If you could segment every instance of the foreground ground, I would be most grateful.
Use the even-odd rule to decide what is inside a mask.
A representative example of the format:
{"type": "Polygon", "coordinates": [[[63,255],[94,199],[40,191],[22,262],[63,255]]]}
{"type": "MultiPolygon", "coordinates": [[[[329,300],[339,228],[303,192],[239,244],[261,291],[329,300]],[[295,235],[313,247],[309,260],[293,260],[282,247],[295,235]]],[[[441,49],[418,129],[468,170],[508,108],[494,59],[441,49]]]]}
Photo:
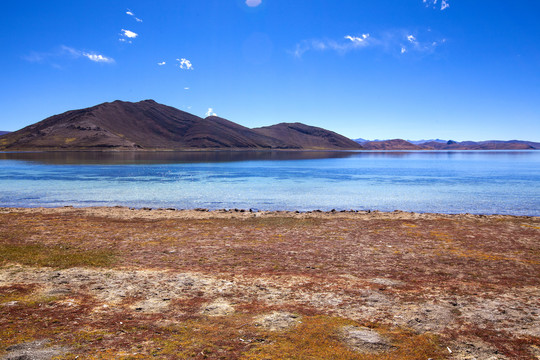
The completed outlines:
{"type": "Polygon", "coordinates": [[[326,213],[256,213],[233,211],[130,210],[126,208],[4,209],[0,209],[0,359],[136,359],[140,358],[255,359],[540,359],[540,218],[530,217],[338,212],[326,213]]]}

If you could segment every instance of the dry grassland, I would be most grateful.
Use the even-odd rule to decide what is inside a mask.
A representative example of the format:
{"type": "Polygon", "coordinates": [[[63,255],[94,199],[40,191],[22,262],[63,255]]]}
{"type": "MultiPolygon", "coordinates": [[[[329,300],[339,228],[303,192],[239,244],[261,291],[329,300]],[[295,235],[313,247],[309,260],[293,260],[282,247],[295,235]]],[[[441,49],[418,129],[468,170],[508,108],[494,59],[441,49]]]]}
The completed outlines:
{"type": "Polygon", "coordinates": [[[540,359],[540,218],[530,217],[341,212],[311,213],[216,211],[132,210],[125,208],[102,208],[14,209],[4,208],[0,210],[0,359],[322,359],[540,359]]]}

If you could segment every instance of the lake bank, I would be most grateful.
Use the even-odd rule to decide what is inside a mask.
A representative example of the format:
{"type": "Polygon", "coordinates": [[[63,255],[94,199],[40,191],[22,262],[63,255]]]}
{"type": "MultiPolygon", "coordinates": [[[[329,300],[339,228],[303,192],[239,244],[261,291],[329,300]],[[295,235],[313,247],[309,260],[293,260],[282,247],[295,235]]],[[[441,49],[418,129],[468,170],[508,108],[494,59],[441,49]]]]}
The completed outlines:
{"type": "Polygon", "coordinates": [[[538,312],[540,257],[540,218],[533,217],[361,212],[328,212],[320,213],[176,210],[131,210],[127,208],[0,208],[2,265],[0,269],[0,338],[5,339],[0,352],[15,354],[17,344],[38,347],[33,341],[47,341],[64,359],[98,357],[105,358],[140,357],[243,358],[247,359],[288,357],[425,359],[447,357],[451,359],[488,358],[500,359],[535,358],[540,347],[538,312]]]}

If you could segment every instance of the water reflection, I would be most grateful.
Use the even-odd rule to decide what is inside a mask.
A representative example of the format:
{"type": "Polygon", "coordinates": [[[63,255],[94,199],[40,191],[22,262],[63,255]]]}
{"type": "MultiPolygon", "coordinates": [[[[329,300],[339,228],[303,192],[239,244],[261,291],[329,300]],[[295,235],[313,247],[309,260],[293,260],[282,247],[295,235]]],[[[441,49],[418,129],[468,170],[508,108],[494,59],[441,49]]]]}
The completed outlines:
{"type": "Polygon", "coordinates": [[[131,152],[68,151],[48,152],[0,152],[0,160],[12,160],[54,165],[119,165],[142,164],[171,164],[194,163],[217,163],[251,161],[272,161],[357,158],[362,159],[375,159],[379,158],[392,159],[470,159],[507,156],[512,158],[535,157],[535,151],[521,151],[516,151],[199,151],[131,152]]]}

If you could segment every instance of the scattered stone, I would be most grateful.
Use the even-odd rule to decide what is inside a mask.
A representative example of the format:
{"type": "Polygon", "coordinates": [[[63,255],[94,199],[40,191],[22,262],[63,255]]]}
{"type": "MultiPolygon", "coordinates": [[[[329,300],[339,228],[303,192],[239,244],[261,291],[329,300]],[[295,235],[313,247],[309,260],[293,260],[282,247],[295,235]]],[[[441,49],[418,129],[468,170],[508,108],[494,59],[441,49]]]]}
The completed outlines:
{"type": "Polygon", "coordinates": [[[204,306],[201,312],[202,314],[210,316],[226,316],[231,314],[235,312],[234,307],[224,299],[218,299],[204,306]]]}
{"type": "Polygon", "coordinates": [[[170,303],[169,299],[166,300],[162,298],[152,298],[137,302],[130,307],[137,312],[150,313],[157,313],[162,312],[168,307],[170,303]]]}
{"type": "Polygon", "coordinates": [[[49,340],[37,340],[39,341],[27,342],[13,345],[6,348],[7,354],[0,358],[2,360],[48,360],[61,355],[68,351],[64,348],[55,346],[50,347],[48,346],[49,340]]]}
{"type": "Polygon", "coordinates": [[[346,326],[341,329],[341,334],[345,343],[353,349],[353,350],[364,353],[378,353],[390,350],[395,347],[390,344],[388,340],[381,336],[379,333],[372,329],[366,327],[346,326]]]}
{"type": "Polygon", "coordinates": [[[402,284],[402,282],[398,280],[396,280],[385,278],[374,278],[369,281],[375,284],[389,286],[397,286],[402,284]]]}
{"type": "Polygon", "coordinates": [[[279,312],[277,311],[270,314],[263,315],[255,319],[255,326],[259,326],[267,330],[274,331],[281,331],[285,330],[294,326],[300,322],[299,316],[297,315],[285,312],[279,312]]]}
{"type": "Polygon", "coordinates": [[[1,304],[3,306],[7,306],[9,307],[18,305],[20,303],[17,301],[11,301],[1,304]]]}

